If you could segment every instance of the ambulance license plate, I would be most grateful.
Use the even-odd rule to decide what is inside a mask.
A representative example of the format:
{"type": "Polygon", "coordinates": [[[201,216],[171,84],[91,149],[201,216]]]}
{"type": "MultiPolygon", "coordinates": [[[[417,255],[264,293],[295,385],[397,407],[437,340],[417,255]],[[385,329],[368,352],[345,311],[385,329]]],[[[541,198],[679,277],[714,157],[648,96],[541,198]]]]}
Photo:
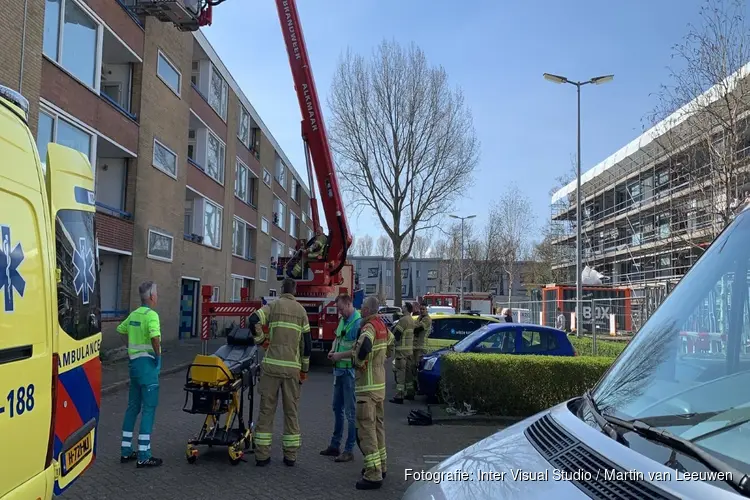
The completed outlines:
{"type": "Polygon", "coordinates": [[[91,432],[65,452],[65,461],[64,459],[65,469],[64,474],[66,474],[70,471],[92,452],[92,435],[91,432]]]}

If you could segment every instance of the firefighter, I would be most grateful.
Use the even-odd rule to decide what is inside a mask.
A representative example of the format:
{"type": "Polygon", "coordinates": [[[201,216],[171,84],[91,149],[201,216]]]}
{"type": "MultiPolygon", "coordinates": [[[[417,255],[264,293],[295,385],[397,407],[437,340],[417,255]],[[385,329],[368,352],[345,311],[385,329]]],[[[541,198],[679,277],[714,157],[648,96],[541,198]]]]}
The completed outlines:
{"type": "Polygon", "coordinates": [[[296,462],[301,440],[298,417],[300,386],[307,376],[312,345],[309,323],[305,308],[295,300],[296,283],[292,278],[285,278],[282,283],[282,293],[277,300],[253,313],[249,320],[250,326],[254,331],[254,343],[263,345],[265,352],[262,363],[258,390],[260,397],[259,417],[254,435],[256,466],[264,466],[270,464],[270,448],[272,441],[274,420],[280,390],[284,415],[284,428],[282,440],[283,460],[287,466],[293,466],[296,462]],[[268,326],[268,336],[261,330],[263,326],[268,326]]]}
{"type": "Polygon", "coordinates": [[[364,301],[361,312],[362,316],[361,333],[351,352],[334,352],[331,358],[336,361],[350,356],[357,370],[355,384],[356,404],[357,441],[364,458],[364,466],[360,480],[356,484],[356,488],[362,490],[380,488],[387,471],[387,457],[385,441],[384,414],[385,386],[385,360],[394,354],[395,348],[394,336],[387,328],[377,313],[379,306],[378,297],[368,296],[364,301]]]}
{"type": "Polygon", "coordinates": [[[405,399],[413,400],[415,396],[416,390],[417,367],[418,367],[425,351],[425,344],[431,331],[431,319],[427,311],[427,305],[423,302],[420,306],[420,313],[414,325],[414,329],[413,350],[411,370],[411,383],[407,385],[405,399]]]}
{"type": "Polygon", "coordinates": [[[395,360],[394,369],[396,384],[396,396],[389,401],[396,404],[403,404],[405,392],[405,385],[407,381],[411,384],[412,380],[411,373],[413,361],[413,341],[414,321],[412,316],[413,308],[412,303],[407,302],[405,306],[407,313],[400,318],[394,327],[393,332],[395,339],[395,360]],[[407,379],[407,372],[409,375],[407,379]]]}
{"type": "Polygon", "coordinates": [[[307,262],[313,260],[317,260],[322,256],[327,244],[327,238],[318,227],[314,236],[306,243],[305,247],[298,251],[295,255],[289,262],[287,266],[287,276],[296,279],[302,279],[304,273],[307,267],[307,262]]]}

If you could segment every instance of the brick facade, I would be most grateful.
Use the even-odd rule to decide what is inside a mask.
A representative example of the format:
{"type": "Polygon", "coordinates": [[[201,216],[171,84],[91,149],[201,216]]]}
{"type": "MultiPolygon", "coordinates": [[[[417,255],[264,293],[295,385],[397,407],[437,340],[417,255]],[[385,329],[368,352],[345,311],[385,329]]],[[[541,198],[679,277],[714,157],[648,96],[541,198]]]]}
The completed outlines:
{"type": "MultiPolygon", "coordinates": [[[[310,196],[302,190],[299,206],[274,179],[276,151],[268,130],[260,122],[259,158],[238,139],[240,104],[250,110],[250,105],[201,33],[184,32],[150,17],[138,23],[116,0],[73,0],[87,5],[96,22],[103,23],[105,42],[121,44],[122,53],[134,54],[143,61],[132,63],[131,75],[130,116],[77,80],[63,67],[42,56],[45,0],[28,0],[22,93],[31,103],[30,122],[36,135],[40,97],[111,140],[93,137],[99,143],[98,157],[117,157],[116,144],[128,150],[121,152],[125,167],[121,186],[110,186],[109,195],[122,191],[121,210],[132,215],[129,219],[98,211],[96,215],[97,235],[100,245],[123,253],[118,257],[122,276],[119,285],[119,308],[130,309],[139,306],[138,287],[143,281],[154,280],[158,286],[162,334],[165,339],[176,339],[179,333],[181,292],[183,278],[200,279],[200,285],[219,286],[221,300],[231,300],[233,274],[255,279],[250,290],[255,296],[268,294],[270,289],[278,289],[274,270],[270,267],[271,235],[262,232],[262,219],[268,220],[268,230],[287,247],[294,246],[295,240],[289,236],[289,210],[300,216],[310,196]],[[221,248],[218,249],[184,238],[185,210],[188,187],[222,206],[221,248]],[[216,181],[187,161],[188,133],[193,113],[226,144],[223,182],[216,181]],[[196,51],[203,49],[228,82],[227,119],[222,119],[191,84],[192,62],[206,57],[196,51]],[[255,227],[254,259],[246,260],[232,255],[233,219],[235,214],[255,227]],[[252,207],[234,196],[235,166],[238,156],[257,177],[252,207]],[[163,52],[181,73],[180,91],[177,96],[156,73],[159,50],[163,52]],[[178,155],[176,172],[173,177],[154,166],[154,138],[178,155]],[[149,257],[149,234],[152,230],[172,237],[172,260],[149,257]],[[273,226],[273,196],[275,192],[287,206],[284,231],[273,226]],[[267,267],[268,281],[260,281],[260,266],[267,267]],[[264,168],[271,176],[270,186],[263,182],[264,168]]],[[[24,0],[6,5],[0,23],[0,36],[4,49],[0,57],[0,83],[17,90],[19,86],[24,0]]],[[[119,341],[114,330],[118,318],[103,322],[104,348],[118,347],[119,341]]],[[[289,169],[286,174],[288,190],[295,171],[289,169]]],[[[305,225],[300,223],[300,236],[307,237],[305,225]]]]}

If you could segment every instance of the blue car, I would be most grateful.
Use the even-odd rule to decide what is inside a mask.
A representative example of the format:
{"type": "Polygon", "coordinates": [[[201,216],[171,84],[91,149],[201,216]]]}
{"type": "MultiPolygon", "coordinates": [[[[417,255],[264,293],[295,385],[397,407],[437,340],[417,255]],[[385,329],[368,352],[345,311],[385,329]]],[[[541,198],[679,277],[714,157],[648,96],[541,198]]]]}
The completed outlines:
{"type": "Polygon", "coordinates": [[[418,382],[420,391],[433,401],[437,399],[437,395],[440,376],[440,363],[442,355],[450,352],[512,354],[529,354],[563,356],[576,356],[575,351],[565,332],[553,328],[530,324],[508,323],[489,323],[470,334],[451,347],[439,350],[426,355],[418,365],[418,382]]]}

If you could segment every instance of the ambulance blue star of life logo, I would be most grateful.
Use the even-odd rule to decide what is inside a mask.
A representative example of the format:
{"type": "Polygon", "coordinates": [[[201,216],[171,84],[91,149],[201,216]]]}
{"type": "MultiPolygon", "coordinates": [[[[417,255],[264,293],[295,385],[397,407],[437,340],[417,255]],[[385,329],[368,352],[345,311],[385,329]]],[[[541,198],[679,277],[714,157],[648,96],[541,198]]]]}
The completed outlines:
{"type": "Polygon", "coordinates": [[[74,283],[76,294],[81,297],[83,304],[88,304],[90,300],[90,293],[94,293],[94,287],[96,278],[94,269],[95,261],[93,251],[87,242],[86,238],[80,237],[73,258],[73,262],[76,272],[74,279],[74,283]]]}
{"type": "Polygon", "coordinates": [[[22,245],[19,241],[11,251],[12,237],[10,226],[0,225],[0,288],[3,292],[4,298],[4,312],[13,312],[15,309],[14,293],[18,293],[19,297],[23,297],[26,283],[24,279],[18,270],[18,268],[25,258],[22,245]]]}

